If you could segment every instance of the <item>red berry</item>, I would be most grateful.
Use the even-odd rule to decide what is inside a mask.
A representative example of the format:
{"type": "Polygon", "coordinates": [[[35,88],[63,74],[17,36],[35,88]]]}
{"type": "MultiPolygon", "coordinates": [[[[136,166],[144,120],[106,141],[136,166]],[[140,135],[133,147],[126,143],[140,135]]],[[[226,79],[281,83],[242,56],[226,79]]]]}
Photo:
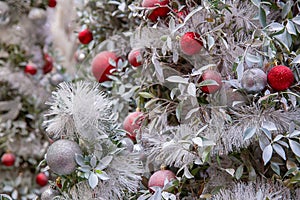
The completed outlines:
{"type": "Polygon", "coordinates": [[[155,186],[163,188],[165,180],[168,179],[166,180],[170,181],[176,177],[174,173],[172,171],[168,170],[160,170],[156,172],[150,177],[148,184],[148,187],[151,192],[153,192],[151,188],[155,186]]]}
{"type": "Polygon", "coordinates": [[[56,0],[48,0],[48,6],[52,8],[56,6],[57,3],[56,0]]]}
{"type": "Polygon", "coordinates": [[[134,67],[138,67],[142,65],[142,59],[143,59],[141,54],[141,50],[139,49],[133,49],[128,55],[128,60],[130,64],[134,67]]]}
{"type": "Polygon", "coordinates": [[[184,22],[181,20],[184,20],[187,15],[188,15],[189,11],[185,8],[184,8],[182,9],[181,10],[181,11],[176,10],[178,9],[174,9],[174,11],[177,16],[180,23],[184,22]]]}
{"type": "Polygon", "coordinates": [[[202,75],[200,79],[200,82],[207,80],[213,80],[217,82],[219,84],[217,85],[211,85],[203,86],[200,88],[202,92],[209,94],[215,93],[216,92],[221,88],[222,84],[222,79],[221,74],[216,71],[212,70],[206,70],[202,75]]]}
{"type": "Polygon", "coordinates": [[[53,67],[53,61],[51,57],[47,54],[45,54],[44,57],[45,65],[44,63],[43,69],[43,73],[46,74],[52,71],[53,67]]]}
{"type": "Polygon", "coordinates": [[[112,66],[109,61],[112,60],[116,62],[117,62],[118,58],[116,54],[112,52],[107,51],[103,51],[95,56],[95,57],[92,61],[92,72],[94,76],[100,83],[110,80],[107,76],[108,75],[112,75],[111,70],[115,68],[115,66],[112,66]]]}
{"type": "Polygon", "coordinates": [[[132,112],[134,113],[130,113],[125,119],[123,123],[123,129],[127,131],[128,132],[127,136],[134,141],[136,140],[136,132],[140,129],[142,122],[144,119],[143,113],[141,112],[132,112]]]}
{"type": "Polygon", "coordinates": [[[274,90],[278,91],[282,91],[288,89],[294,82],[294,75],[291,69],[287,67],[282,65],[278,65],[278,66],[273,67],[269,72],[267,76],[268,83],[274,90]]]}
{"type": "Polygon", "coordinates": [[[183,53],[187,55],[194,55],[198,53],[199,53],[203,46],[203,44],[202,42],[199,34],[194,32],[187,32],[181,37],[180,42],[180,46],[183,53]]]}
{"type": "Polygon", "coordinates": [[[4,153],[1,158],[1,161],[3,165],[8,166],[13,166],[15,162],[15,155],[12,153],[4,153]]]}
{"type": "Polygon", "coordinates": [[[86,29],[82,31],[78,34],[78,38],[79,40],[82,44],[86,44],[90,43],[93,39],[93,35],[91,31],[87,29],[86,29]]]}
{"type": "Polygon", "coordinates": [[[150,13],[147,17],[152,21],[156,21],[158,18],[159,17],[166,17],[170,11],[170,10],[167,6],[167,5],[169,2],[169,0],[143,0],[142,5],[142,7],[145,7],[151,9],[150,13]]]}
{"type": "Polygon", "coordinates": [[[36,177],[36,183],[42,187],[48,184],[48,178],[45,174],[41,172],[42,173],[39,173],[36,177]]]}
{"type": "Polygon", "coordinates": [[[36,66],[32,65],[26,65],[24,71],[24,72],[28,74],[35,75],[37,73],[37,69],[36,66]]]}

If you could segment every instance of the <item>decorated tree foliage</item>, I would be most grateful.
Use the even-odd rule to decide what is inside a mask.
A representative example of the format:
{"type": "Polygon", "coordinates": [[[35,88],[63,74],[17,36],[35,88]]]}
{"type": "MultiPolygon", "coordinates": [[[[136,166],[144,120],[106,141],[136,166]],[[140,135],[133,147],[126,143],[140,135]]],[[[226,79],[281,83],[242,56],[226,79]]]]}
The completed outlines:
{"type": "MultiPolygon", "coordinates": [[[[3,119],[9,115],[10,125],[4,125],[6,133],[16,129],[11,126],[18,120],[26,125],[24,129],[34,130],[39,144],[37,153],[42,154],[33,166],[36,173],[35,182],[40,186],[48,185],[42,190],[32,192],[44,199],[153,199],[186,199],[298,199],[300,194],[299,184],[300,150],[300,69],[299,41],[300,29],[299,1],[289,0],[276,1],[260,0],[203,0],[199,1],[185,0],[158,1],[154,0],[112,1],[71,1],[67,3],[58,0],[50,3],[31,4],[48,11],[47,16],[54,15],[50,11],[56,12],[56,30],[66,29],[52,32],[52,40],[44,38],[47,49],[55,51],[41,54],[43,64],[26,63],[23,77],[36,77],[35,81],[44,87],[34,90],[34,98],[37,102],[29,105],[41,105],[40,111],[19,105],[31,100],[24,91],[24,85],[9,81],[7,73],[3,75],[8,93],[2,93],[6,105],[14,104],[8,113],[0,114],[3,119]],[[48,85],[56,74],[63,75],[65,82],[48,85]],[[64,18],[60,9],[68,9],[75,20],[64,18]],[[36,123],[36,128],[28,129],[29,123],[36,123]],[[27,116],[41,116],[29,120],[27,116]],[[60,42],[64,37],[66,46],[60,42]],[[21,91],[23,95],[15,97],[21,91]]],[[[13,167],[21,169],[19,153],[9,145],[10,140],[21,141],[16,134],[4,140],[7,145],[2,161],[7,171],[13,167]]],[[[21,45],[17,45],[14,52],[5,63],[23,63],[27,58],[21,45]]],[[[17,77],[17,69],[11,64],[3,68],[11,73],[11,77],[17,77]]],[[[3,189],[3,193],[17,199],[12,194],[3,189]]],[[[7,53],[10,46],[5,44],[7,53]]]]}

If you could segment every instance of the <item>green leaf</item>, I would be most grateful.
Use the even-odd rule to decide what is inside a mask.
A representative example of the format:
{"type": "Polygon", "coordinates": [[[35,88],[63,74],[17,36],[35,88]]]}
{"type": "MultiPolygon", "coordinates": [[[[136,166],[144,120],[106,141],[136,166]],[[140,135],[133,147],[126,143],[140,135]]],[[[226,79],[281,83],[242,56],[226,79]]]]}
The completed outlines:
{"type": "Polygon", "coordinates": [[[237,169],[235,173],[235,178],[238,180],[242,177],[243,173],[244,165],[240,165],[237,169]]]}
{"type": "Polygon", "coordinates": [[[300,15],[297,15],[297,16],[292,19],[292,20],[295,24],[300,25],[300,15]]]}
{"type": "Polygon", "coordinates": [[[177,105],[176,110],[176,117],[178,120],[179,122],[181,120],[181,116],[183,104],[183,102],[181,102],[177,105]]]}
{"type": "Polygon", "coordinates": [[[270,141],[272,139],[271,134],[271,133],[268,129],[264,128],[260,128],[260,130],[264,131],[263,132],[269,139],[270,141]]]}
{"type": "Polygon", "coordinates": [[[259,63],[260,62],[260,58],[258,56],[250,54],[251,53],[247,53],[246,56],[246,60],[251,63],[259,63]]]}
{"type": "Polygon", "coordinates": [[[286,28],[289,34],[296,35],[297,35],[297,33],[294,25],[292,21],[288,20],[286,26],[286,28]]]}
{"type": "Polygon", "coordinates": [[[88,179],[89,186],[93,189],[97,186],[99,180],[98,179],[97,175],[95,173],[91,173],[88,179]]]}
{"type": "Polygon", "coordinates": [[[270,143],[263,151],[263,157],[264,165],[265,165],[269,162],[272,157],[273,149],[270,143]]]}
{"type": "Polygon", "coordinates": [[[252,3],[257,7],[259,7],[261,3],[261,0],[251,0],[252,3]]]}
{"type": "Polygon", "coordinates": [[[285,16],[287,16],[290,11],[291,13],[291,9],[293,5],[291,1],[287,1],[285,5],[283,7],[282,11],[281,16],[283,19],[287,17],[285,16]]]}
{"type": "Polygon", "coordinates": [[[280,176],[280,168],[278,164],[273,162],[271,162],[271,167],[274,172],[278,175],[280,176]]]}
{"type": "Polygon", "coordinates": [[[251,128],[247,128],[244,133],[243,135],[243,139],[244,141],[251,138],[252,136],[253,138],[253,136],[256,132],[256,128],[254,127],[249,127],[251,128]]]}
{"type": "Polygon", "coordinates": [[[202,138],[198,137],[196,137],[192,139],[193,143],[194,143],[200,147],[204,146],[203,145],[203,141],[202,138]]]}
{"type": "Polygon", "coordinates": [[[93,155],[90,161],[90,165],[94,168],[95,168],[97,163],[97,159],[95,155],[93,155]]]}
{"type": "Polygon", "coordinates": [[[241,80],[243,76],[244,70],[244,60],[242,59],[238,64],[236,70],[236,72],[238,80],[241,80]]]}
{"type": "Polygon", "coordinates": [[[272,36],[275,38],[276,38],[288,51],[292,43],[292,39],[290,34],[286,31],[286,28],[283,33],[276,35],[272,36]]]}
{"type": "Polygon", "coordinates": [[[179,83],[188,84],[188,78],[183,78],[179,76],[171,76],[166,79],[166,80],[170,82],[171,82],[179,83]]]}
{"type": "Polygon", "coordinates": [[[235,170],[231,168],[226,169],[224,170],[231,175],[233,178],[234,176],[235,170]]]}
{"type": "Polygon", "coordinates": [[[194,178],[194,177],[189,170],[187,166],[185,166],[184,169],[184,175],[187,179],[191,179],[194,178]]]}
{"type": "Polygon", "coordinates": [[[284,178],[290,175],[291,174],[292,174],[299,169],[296,168],[298,167],[295,167],[290,169],[285,173],[286,174],[282,177],[284,178]]]}
{"type": "Polygon", "coordinates": [[[202,159],[203,163],[207,162],[210,156],[211,148],[213,147],[210,146],[206,148],[205,148],[204,152],[202,154],[202,159]]]}
{"type": "Polygon", "coordinates": [[[300,62],[300,54],[298,55],[293,59],[292,64],[299,64],[300,62]]]}
{"type": "Polygon", "coordinates": [[[274,32],[278,32],[283,30],[284,29],[284,25],[281,24],[277,22],[274,22],[270,24],[265,28],[269,31],[274,32]]]}
{"type": "Polygon", "coordinates": [[[199,87],[213,85],[220,85],[214,80],[209,79],[205,80],[201,82],[197,85],[199,87]]]}
{"type": "Polygon", "coordinates": [[[210,49],[214,46],[215,42],[214,38],[209,34],[207,36],[208,50],[212,50],[210,49]]]}
{"type": "Polygon", "coordinates": [[[187,90],[188,94],[194,97],[196,97],[196,87],[194,83],[189,83],[187,90]]]}
{"type": "Polygon", "coordinates": [[[140,96],[147,99],[148,98],[152,98],[156,97],[152,94],[147,92],[139,92],[139,96],[140,96]]]}
{"type": "Polygon", "coordinates": [[[266,27],[267,23],[266,22],[266,12],[262,6],[260,6],[259,9],[259,20],[262,26],[265,27],[266,27]]]}
{"type": "Polygon", "coordinates": [[[296,156],[300,157],[300,144],[297,142],[293,140],[289,139],[289,144],[293,152],[296,156]]]}
{"type": "Polygon", "coordinates": [[[271,145],[273,146],[273,148],[277,154],[285,160],[286,160],[286,155],[284,150],[281,145],[274,143],[276,144],[271,145]]]}

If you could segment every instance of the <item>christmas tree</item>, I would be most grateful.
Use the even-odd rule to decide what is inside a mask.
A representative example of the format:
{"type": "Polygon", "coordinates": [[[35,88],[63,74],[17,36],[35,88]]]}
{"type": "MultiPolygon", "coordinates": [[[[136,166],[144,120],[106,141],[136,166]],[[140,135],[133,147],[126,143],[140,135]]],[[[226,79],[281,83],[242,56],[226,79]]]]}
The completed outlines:
{"type": "Polygon", "coordinates": [[[9,199],[138,199],[171,199],[225,199],[299,199],[300,127],[299,43],[300,27],[299,2],[291,0],[274,1],[262,0],[226,0],[178,1],[168,0],[98,1],[34,1],[18,3],[12,0],[0,3],[1,15],[1,85],[3,89],[0,96],[1,122],[1,174],[5,174],[0,190],[3,197],[9,199]]]}

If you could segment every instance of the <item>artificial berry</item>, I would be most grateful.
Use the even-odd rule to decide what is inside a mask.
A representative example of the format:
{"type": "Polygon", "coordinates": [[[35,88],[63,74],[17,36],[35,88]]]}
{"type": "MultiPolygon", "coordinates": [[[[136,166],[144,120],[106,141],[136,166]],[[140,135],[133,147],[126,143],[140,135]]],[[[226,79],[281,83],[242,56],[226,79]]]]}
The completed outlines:
{"type": "Polygon", "coordinates": [[[31,75],[35,75],[37,73],[37,69],[36,66],[32,65],[26,65],[24,69],[24,72],[31,75]]]}
{"type": "Polygon", "coordinates": [[[130,113],[125,119],[123,123],[123,129],[127,131],[127,136],[134,141],[136,140],[136,134],[138,130],[139,130],[144,119],[143,113],[141,112],[135,111],[137,112],[130,113]]]}
{"type": "Polygon", "coordinates": [[[222,84],[222,78],[220,73],[216,71],[212,70],[206,70],[202,75],[200,79],[200,82],[207,80],[214,80],[219,85],[210,85],[202,86],[200,87],[201,91],[208,94],[212,94],[216,92],[221,88],[222,84]]]}
{"type": "Polygon", "coordinates": [[[48,0],[48,6],[52,8],[54,8],[56,6],[57,2],[56,0],[48,0]]]}
{"type": "Polygon", "coordinates": [[[83,44],[89,44],[93,39],[93,35],[91,31],[87,29],[86,29],[82,31],[78,34],[78,37],[79,41],[83,44]]]}
{"type": "Polygon", "coordinates": [[[139,49],[133,49],[133,51],[132,49],[128,55],[128,60],[130,64],[134,67],[138,67],[142,65],[142,57],[141,50],[139,49]]]}
{"type": "Polygon", "coordinates": [[[150,13],[149,13],[147,17],[152,21],[156,21],[159,17],[166,17],[170,11],[170,10],[167,5],[169,2],[169,0],[143,0],[142,5],[142,7],[149,8],[150,13]]]}
{"type": "Polygon", "coordinates": [[[36,183],[42,187],[48,184],[48,178],[45,174],[41,172],[42,173],[39,173],[36,177],[36,183]]]}
{"type": "Polygon", "coordinates": [[[43,69],[43,73],[46,74],[52,71],[53,67],[53,61],[51,57],[47,54],[45,54],[44,57],[45,65],[44,63],[43,69]]]}
{"type": "Polygon", "coordinates": [[[199,53],[203,46],[203,44],[202,42],[199,34],[195,32],[186,32],[180,39],[180,47],[182,52],[187,55],[194,55],[198,53],[199,53]]]}
{"type": "Polygon", "coordinates": [[[15,162],[15,158],[16,159],[14,154],[12,153],[4,153],[1,158],[1,160],[2,164],[9,167],[9,166],[13,166],[15,162]]]}
{"type": "Polygon", "coordinates": [[[268,72],[267,79],[268,83],[271,87],[273,89],[277,91],[283,91],[289,88],[294,82],[294,75],[292,71],[289,67],[281,65],[279,65],[274,67],[268,72]]]}

